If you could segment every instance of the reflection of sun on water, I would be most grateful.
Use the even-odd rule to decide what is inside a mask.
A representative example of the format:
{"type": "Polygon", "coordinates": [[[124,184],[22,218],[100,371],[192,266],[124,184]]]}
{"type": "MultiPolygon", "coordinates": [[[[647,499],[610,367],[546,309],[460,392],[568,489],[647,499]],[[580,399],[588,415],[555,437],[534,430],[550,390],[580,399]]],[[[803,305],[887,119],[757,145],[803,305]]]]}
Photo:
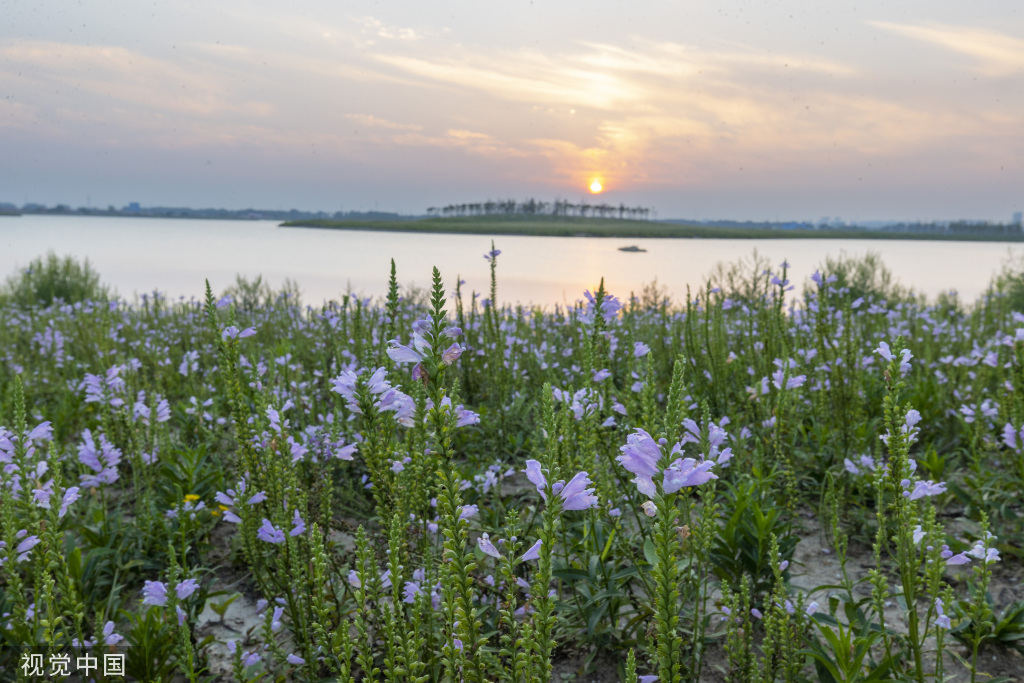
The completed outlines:
{"type": "Polygon", "coordinates": [[[602,192],[603,188],[602,184],[599,179],[594,179],[589,186],[589,189],[592,194],[597,194],[602,192]]]}

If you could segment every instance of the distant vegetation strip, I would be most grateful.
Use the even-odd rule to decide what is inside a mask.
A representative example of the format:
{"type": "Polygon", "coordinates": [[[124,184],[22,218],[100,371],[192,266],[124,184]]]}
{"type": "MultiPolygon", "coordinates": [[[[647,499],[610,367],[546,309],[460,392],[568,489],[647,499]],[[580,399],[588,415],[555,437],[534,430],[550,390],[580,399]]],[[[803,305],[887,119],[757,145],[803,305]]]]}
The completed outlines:
{"type": "Polygon", "coordinates": [[[494,217],[432,218],[413,221],[307,220],[283,222],[280,227],[290,227],[397,232],[576,237],[762,239],[843,239],[1024,242],[1024,235],[1002,234],[912,233],[857,229],[834,229],[818,230],[715,227],[703,225],[613,219],[571,218],[558,219],[543,217],[530,219],[519,216],[510,218],[494,217]]]}

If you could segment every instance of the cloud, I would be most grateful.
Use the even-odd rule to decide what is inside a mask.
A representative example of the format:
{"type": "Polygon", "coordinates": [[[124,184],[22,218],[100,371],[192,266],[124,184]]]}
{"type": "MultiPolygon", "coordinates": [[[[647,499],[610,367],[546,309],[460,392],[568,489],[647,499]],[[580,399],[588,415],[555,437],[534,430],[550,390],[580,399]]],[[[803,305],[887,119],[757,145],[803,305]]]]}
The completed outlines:
{"type": "Polygon", "coordinates": [[[352,120],[364,126],[397,130],[422,130],[423,126],[415,124],[403,124],[394,122],[368,114],[350,114],[343,115],[348,119],[352,120]]]}
{"type": "Polygon", "coordinates": [[[40,41],[23,41],[0,48],[0,61],[8,66],[0,75],[0,82],[11,89],[28,90],[35,93],[34,109],[60,109],[79,118],[108,121],[126,108],[143,108],[159,119],[179,115],[201,118],[244,115],[249,118],[265,118],[273,112],[273,106],[267,102],[233,98],[228,80],[223,74],[187,57],[179,63],[157,58],[120,46],[108,45],[86,45],[40,41]],[[76,100],[80,107],[67,106],[76,100]]]}
{"type": "Polygon", "coordinates": [[[376,18],[371,16],[357,17],[353,20],[361,27],[363,34],[370,34],[384,39],[406,41],[414,41],[421,40],[424,36],[423,32],[410,28],[401,27],[387,24],[376,18]]]}
{"type": "Polygon", "coordinates": [[[1011,76],[1024,71],[1024,41],[992,30],[976,27],[952,26],[936,24],[926,25],[900,24],[888,22],[868,22],[873,26],[911,38],[927,42],[955,52],[973,57],[979,62],[977,70],[986,76],[997,77],[1011,76]]]}
{"type": "Polygon", "coordinates": [[[974,136],[983,139],[1004,135],[1013,124],[998,112],[934,107],[929,101],[889,95],[859,68],[811,56],[763,53],[740,45],[728,50],[702,50],[683,44],[634,40],[632,49],[604,43],[582,42],[563,53],[547,53],[533,49],[512,51],[462,47],[439,52],[410,55],[381,50],[371,54],[377,61],[479,101],[501,101],[531,105],[531,111],[560,135],[512,132],[507,121],[486,121],[482,127],[490,134],[502,136],[508,147],[547,159],[552,178],[577,185],[597,173],[617,184],[702,184],[739,168],[771,174],[771,169],[809,167],[858,159],[901,157],[946,140],[974,136]]]}
{"type": "MultiPolygon", "coordinates": [[[[172,148],[214,146],[239,154],[301,162],[313,158],[353,169],[397,164],[412,177],[434,177],[433,168],[469,183],[500,177],[526,187],[579,188],[596,174],[611,188],[718,188],[740,172],[769,184],[827,177],[815,168],[865,166],[883,159],[906,161],[941,148],[960,165],[1006,153],[1005,139],[1017,139],[1019,97],[1001,101],[961,97],[951,106],[947,77],[931,67],[910,91],[901,80],[906,72],[807,54],[796,48],[779,51],[720,41],[711,48],[632,35],[598,41],[565,41],[554,47],[507,48],[440,39],[443,29],[404,29],[370,17],[336,17],[334,22],[283,16],[276,22],[261,16],[259,44],[180,43],[174,54],[154,48],[21,41],[0,47],[0,91],[14,93],[14,100],[0,101],[0,130],[34,128],[36,136],[65,137],[100,146],[172,148]]],[[[879,24],[881,28],[974,56],[987,74],[1020,72],[1021,41],[983,30],[879,24]]]]}

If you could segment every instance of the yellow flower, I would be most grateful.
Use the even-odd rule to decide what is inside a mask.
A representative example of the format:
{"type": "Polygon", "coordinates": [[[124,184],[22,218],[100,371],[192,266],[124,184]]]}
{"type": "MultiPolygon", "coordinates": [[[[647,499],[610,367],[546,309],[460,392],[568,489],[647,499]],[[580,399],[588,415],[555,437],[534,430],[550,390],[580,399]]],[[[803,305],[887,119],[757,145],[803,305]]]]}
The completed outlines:
{"type": "Polygon", "coordinates": [[[184,499],[186,502],[193,501],[198,501],[200,498],[200,496],[196,494],[187,494],[184,499]]]}

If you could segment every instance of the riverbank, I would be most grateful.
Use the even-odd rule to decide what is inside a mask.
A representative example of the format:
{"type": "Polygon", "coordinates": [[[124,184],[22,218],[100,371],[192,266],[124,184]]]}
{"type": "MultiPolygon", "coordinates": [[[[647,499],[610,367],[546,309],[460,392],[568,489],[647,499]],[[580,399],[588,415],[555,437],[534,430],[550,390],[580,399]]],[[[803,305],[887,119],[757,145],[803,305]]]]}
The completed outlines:
{"type": "Polygon", "coordinates": [[[798,230],[777,230],[748,228],[714,227],[705,225],[594,218],[506,217],[483,216],[479,217],[435,218],[407,221],[303,220],[283,222],[280,227],[293,227],[341,230],[482,235],[505,235],[571,237],[659,238],[768,239],[833,239],[999,242],[1016,243],[1024,242],[1024,235],[989,234],[888,232],[879,230],[798,230]]]}

